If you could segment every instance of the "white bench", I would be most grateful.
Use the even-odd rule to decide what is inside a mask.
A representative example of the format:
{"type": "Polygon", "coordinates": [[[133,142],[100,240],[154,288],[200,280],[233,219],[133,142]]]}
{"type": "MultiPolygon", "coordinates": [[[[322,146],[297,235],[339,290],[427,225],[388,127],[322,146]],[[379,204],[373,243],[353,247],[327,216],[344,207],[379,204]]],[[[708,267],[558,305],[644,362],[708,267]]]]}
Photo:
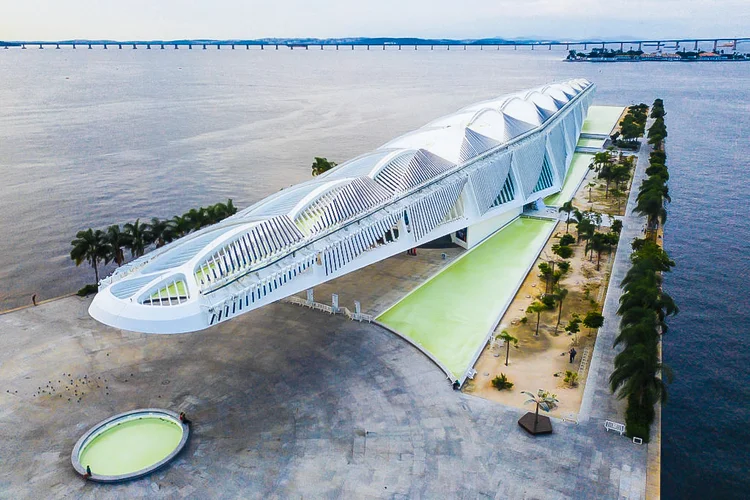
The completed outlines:
{"type": "Polygon", "coordinates": [[[621,436],[624,434],[625,430],[625,426],[626,425],[615,422],[607,420],[605,420],[605,424],[604,424],[606,431],[612,430],[618,432],[621,436]]]}

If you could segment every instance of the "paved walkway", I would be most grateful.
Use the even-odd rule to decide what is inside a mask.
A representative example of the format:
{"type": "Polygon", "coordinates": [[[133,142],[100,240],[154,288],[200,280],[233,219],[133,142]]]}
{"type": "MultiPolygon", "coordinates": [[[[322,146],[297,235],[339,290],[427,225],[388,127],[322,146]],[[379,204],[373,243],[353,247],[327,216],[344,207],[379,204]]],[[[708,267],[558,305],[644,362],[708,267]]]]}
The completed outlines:
{"type": "Polygon", "coordinates": [[[613,348],[614,341],[619,332],[620,317],[616,314],[622,294],[621,283],[630,266],[630,257],[632,253],[631,242],[636,238],[643,236],[642,230],[645,219],[633,213],[639,188],[646,176],[645,171],[648,166],[650,149],[644,140],[639,152],[633,181],[626,209],[620,240],[617,249],[603,309],[604,323],[598,333],[583,399],[579,418],[583,421],[593,418],[602,421],[606,419],[624,422],[626,402],[617,400],[611,396],[609,389],[609,377],[614,368],[613,361],[620,349],[613,348]]]}

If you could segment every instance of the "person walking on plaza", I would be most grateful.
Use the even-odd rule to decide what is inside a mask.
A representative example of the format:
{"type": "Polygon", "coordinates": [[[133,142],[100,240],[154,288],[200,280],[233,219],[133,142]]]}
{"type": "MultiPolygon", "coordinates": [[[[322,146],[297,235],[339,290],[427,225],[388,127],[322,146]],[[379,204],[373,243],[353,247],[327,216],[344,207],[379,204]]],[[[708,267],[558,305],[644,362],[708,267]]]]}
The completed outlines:
{"type": "Polygon", "coordinates": [[[569,352],[570,356],[570,363],[573,363],[577,352],[574,347],[572,348],[571,348],[569,352]]]}

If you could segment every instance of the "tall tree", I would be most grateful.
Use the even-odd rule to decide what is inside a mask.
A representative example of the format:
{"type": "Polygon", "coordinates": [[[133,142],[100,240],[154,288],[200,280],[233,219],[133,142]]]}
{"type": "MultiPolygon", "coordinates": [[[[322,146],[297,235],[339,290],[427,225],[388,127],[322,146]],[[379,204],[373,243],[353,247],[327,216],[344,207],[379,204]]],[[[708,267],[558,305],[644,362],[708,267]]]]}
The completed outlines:
{"type": "Polygon", "coordinates": [[[608,241],[606,235],[603,233],[595,233],[587,242],[587,247],[586,251],[591,251],[591,256],[593,259],[593,253],[596,252],[597,256],[597,260],[596,271],[600,270],[600,262],[601,254],[604,250],[608,248],[608,241]]]}
{"type": "Polygon", "coordinates": [[[555,291],[555,295],[558,305],[558,315],[556,324],[554,334],[557,335],[557,331],[560,323],[563,310],[563,303],[569,292],[567,288],[558,287],[555,291]]]}
{"type": "Polygon", "coordinates": [[[617,393],[618,399],[633,397],[642,406],[651,405],[660,399],[663,404],[667,399],[666,385],[660,375],[661,371],[669,381],[672,377],[670,369],[659,361],[657,350],[645,344],[636,344],[620,352],[615,358],[615,369],[609,379],[612,392],[617,393]]]}
{"type": "Polygon", "coordinates": [[[559,213],[565,212],[567,214],[566,221],[566,233],[569,232],[568,228],[570,223],[571,213],[576,209],[573,205],[572,201],[567,201],[560,206],[558,210],[559,213]]]}
{"type": "Polygon", "coordinates": [[[170,224],[168,220],[161,219],[154,217],[148,225],[148,233],[146,239],[147,244],[155,244],[156,248],[162,247],[173,240],[173,237],[170,224]]]}
{"type": "Polygon", "coordinates": [[[169,222],[169,229],[172,235],[177,239],[182,237],[190,233],[193,228],[191,220],[187,216],[183,215],[184,216],[175,215],[169,222]]]}
{"type": "Polygon", "coordinates": [[[128,237],[127,247],[130,251],[132,257],[135,258],[144,255],[146,244],[146,236],[148,229],[148,224],[141,224],[139,218],[133,223],[128,223],[123,226],[123,230],[128,237]]]}
{"type": "Polygon", "coordinates": [[[549,308],[543,303],[538,301],[534,301],[527,309],[527,313],[537,313],[537,321],[535,333],[535,337],[539,335],[540,318],[541,313],[549,308]]]}
{"type": "Polygon", "coordinates": [[[90,228],[78,232],[75,239],[70,243],[73,247],[70,253],[71,258],[78,266],[85,261],[89,263],[94,270],[95,274],[96,284],[99,280],[98,266],[99,262],[108,263],[111,252],[109,246],[106,242],[105,233],[99,229],[95,231],[90,228]]]}
{"type": "Polygon", "coordinates": [[[505,365],[508,366],[509,358],[509,352],[510,344],[518,345],[518,339],[510,334],[504,329],[498,337],[504,341],[506,348],[506,356],[505,365]]]}
{"type": "Polygon", "coordinates": [[[123,248],[127,248],[129,244],[129,235],[122,232],[119,225],[115,224],[108,227],[105,235],[105,239],[111,253],[108,260],[114,261],[118,267],[122,265],[125,260],[123,248]]]}

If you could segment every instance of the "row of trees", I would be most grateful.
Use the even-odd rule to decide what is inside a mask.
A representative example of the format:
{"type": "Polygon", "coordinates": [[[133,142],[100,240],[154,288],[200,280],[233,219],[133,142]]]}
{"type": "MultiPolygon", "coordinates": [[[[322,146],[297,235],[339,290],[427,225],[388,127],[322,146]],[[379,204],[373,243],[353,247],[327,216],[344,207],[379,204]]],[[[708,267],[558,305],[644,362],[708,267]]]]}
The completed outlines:
{"type": "Polygon", "coordinates": [[[662,99],[656,99],[652,107],[651,116],[654,120],[648,132],[648,143],[652,145],[657,151],[663,151],[663,142],[667,136],[667,132],[664,120],[665,113],[662,99]]]}
{"type": "Polygon", "coordinates": [[[650,438],[650,427],[655,415],[654,406],[658,401],[667,402],[666,386],[662,374],[671,382],[671,371],[660,362],[659,347],[660,336],[667,331],[666,317],[677,313],[678,309],[671,297],[662,290],[662,273],[670,271],[674,264],[665,251],[654,241],[647,239],[636,239],[633,243],[632,266],[623,280],[623,293],[618,311],[621,317],[620,332],[615,341],[615,346],[622,345],[623,349],[614,359],[615,368],[609,379],[611,389],[621,399],[627,399],[626,422],[626,433],[632,437],[637,436],[648,442],[650,438]]]}
{"type": "Polygon", "coordinates": [[[170,219],[152,218],[149,223],[142,223],[139,219],[131,223],[110,225],[106,230],[88,228],[78,232],[75,239],[70,243],[73,247],[69,255],[77,266],[86,261],[94,269],[96,282],[99,282],[99,265],[115,262],[118,267],[126,262],[125,251],[129,252],[131,258],[141,257],[150,246],[159,248],[187,234],[218,222],[236,213],[237,209],[230,198],[226,203],[222,203],[190,210],[181,216],[177,215],[170,219]]]}
{"type": "MultiPolygon", "coordinates": [[[[661,335],[667,332],[666,318],[677,313],[678,309],[671,297],[662,290],[663,273],[669,272],[675,264],[657,242],[657,229],[666,219],[665,201],[669,201],[667,183],[669,177],[665,163],[666,156],[662,150],[652,152],[650,166],[646,171],[648,178],[641,184],[636,211],[648,218],[649,233],[646,238],[634,240],[631,267],[622,282],[623,292],[618,313],[621,317],[620,332],[614,344],[624,348],[614,359],[615,368],[610,377],[610,388],[621,399],[627,399],[626,422],[626,431],[629,436],[639,436],[647,442],[650,438],[650,427],[655,415],[654,407],[659,401],[666,402],[667,394],[664,378],[671,380],[671,371],[660,362],[659,346],[661,335]]],[[[663,120],[664,113],[662,100],[656,100],[652,110],[652,117],[663,120]]]]}
{"type": "MultiPolygon", "coordinates": [[[[554,331],[555,336],[560,326],[563,310],[563,305],[569,291],[560,284],[565,275],[570,271],[571,265],[569,261],[565,260],[573,256],[574,252],[572,245],[583,240],[587,242],[584,248],[584,256],[589,255],[591,261],[595,252],[597,256],[597,270],[599,270],[601,254],[606,250],[611,251],[613,246],[617,244],[622,226],[621,221],[615,219],[608,233],[598,232],[602,222],[602,214],[594,212],[581,212],[569,202],[564,204],[559,210],[568,214],[565,234],[561,236],[559,243],[552,246],[552,251],[557,257],[540,263],[538,267],[540,272],[539,276],[544,282],[544,292],[527,309],[527,313],[536,315],[535,336],[538,336],[542,312],[557,309],[557,319],[554,331]],[[578,240],[568,233],[568,227],[571,221],[575,221],[578,235],[578,240]]],[[[600,327],[603,321],[602,315],[597,311],[592,311],[582,318],[573,313],[571,320],[563,329],[570,334],[575,334],[579,332],[581,323],[585,326],[593,329],[600,327]]]]}
{"type": "Polygon", "coordinates": [[[636,149],[638,146],[637,139],[645,134],[645,128],[648,115],[648,106],[643,103],[628,107],[626,114],[620,122],[620,131],[615,133],[611,138],[615,145],[627,149],[636,149]]]}
{"type": "Polygon", "coordinates": [[[574,241],[580,243],[583,239],[586,243],[584,256],[590,256],[590,260],[593,260],[593,254],[597,253],[597,271],[600,270],[601,255],[605,250],[611,251],[612,247],[617,244],[622,227],[622,221],[618,219],[613,221],[610,227],[610,232],[606,233],[597,232],[601,227],[603,217],[601,213],[593,211],[582,212],[573,206],[572,202],[565,202],[557,211],[567,213],[566,224],[566,235],[561,238],[561,243],[552,251],[563,258],[568,258],[572,253],[572,249],[566,249],[566,241],[574,241]],[[576,241],[569,234],[569,226],[571,222],[576,222],[577,238],[576,241]]]}
{"type": "Polygon", "coordinates": [[[647,218],[647,237],[656,240],[659,226],[665,224],[667,217],[665,204],[671,201],[668,186],[669,174],[666,164],[666,154],[663,147],[663,142],[667,135],[664,123],[664,111],[662,99],[657,99],[654,104],[651,115],[655,120],[649,130],[649,143],[654,144],[655,150],[650,153],[650,163],[646,172],[648,176],[641,186],[637,198],[636,212],[647,218]]]}
{"type": "MultiPolygon", "coordinates": [[[[596,172],[598,178],[605,181],[605,200],[612,194],[618,201],[618,211],[620,207],[619,203],[625,195],[625,188],[630,177],[634,164],[634,156],[629,156],[621,157],[617,159],[613,157],[610,151],[604,151],[595,154],[588,168],[596,172]],[[614,187],[610,190],[611,183],[614,183],[614,187]]],[[[591,202],[591,188],[594,184],[589,185],[589,202],[591,202]]]]}

